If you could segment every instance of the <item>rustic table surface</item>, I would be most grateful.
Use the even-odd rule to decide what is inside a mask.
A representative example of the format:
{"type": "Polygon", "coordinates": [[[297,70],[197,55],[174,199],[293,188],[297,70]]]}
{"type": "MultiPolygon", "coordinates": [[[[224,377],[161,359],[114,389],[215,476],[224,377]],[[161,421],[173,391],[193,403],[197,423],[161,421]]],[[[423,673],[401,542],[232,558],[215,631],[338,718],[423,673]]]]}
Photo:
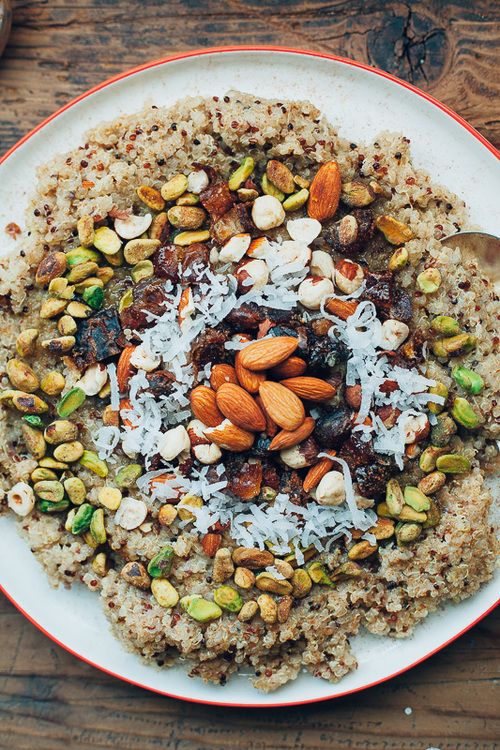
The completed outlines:
{"type": "MultiPolygon", "coordinates": [[[[495,0],[406,2],[375,0],[207,0],[85,0],[14,0],[12,35],[0,64],[0,154],[52,111],[89,87],[122,70],[172,52],[207,46],[242,44],[281,44],[340,54],[384,68],[434,94],[466,118],[495,145],[500,146],[500,119],[499,114],[500,6],[495,0]]],[[[334,750],[342,748],[374,750],[492,750],[499,747],[498,698],[495,684],[500,616],[494,614],[431,660],[387,684],[341,700],[309,707],[257,712],[204,707],[159,697],[112,679],[75,659],[44,637],[2,597],[0,607],[0,748],[40,750],[117,748],[127,750],[161,747],[181,750],[334,750]]]]}

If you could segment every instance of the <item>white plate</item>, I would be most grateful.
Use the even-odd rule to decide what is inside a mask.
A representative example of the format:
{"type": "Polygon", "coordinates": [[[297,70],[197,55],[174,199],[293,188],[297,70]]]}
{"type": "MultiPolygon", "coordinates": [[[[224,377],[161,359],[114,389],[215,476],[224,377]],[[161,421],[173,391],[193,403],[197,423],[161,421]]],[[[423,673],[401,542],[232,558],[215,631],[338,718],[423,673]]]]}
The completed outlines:
{"type": "MultiPolygon", "coordinates": [[[[498,153],[468,125],[437,102],[386,74],[348,61],[311,53],[274,49],[235,49],[190,53],[150,64],[104,84],[76,100],[33,131],[0,161],[0,227],[13,220],[22,226],[25,200],[35,180],[35,167],[61,151],[80,145],[85,131],[101,121],[138,110],[146,101],[169,105],[186,94],[221,95],[233,87],[265,97],[310,98],[338,127],[341,135],[354,142],[371,139],[383,129],[400,131],[410,138],[415,162],[464,198],[470,208],[472,221],[487,231],[500,235],[498,153]]],[[[428,618],[411,639],[397,641],[365,635],[355,638],[352,645],[361,665],[335,686],[306,674],[268,697],[252,689],[245,676],[234,677],[227,688],[211,686],[189,678],[182,666],[161,670],[144,665],[138,658],[124,651],[111,633],[97,597],[80,585],[70,590],[52,590],[27,546],[17,536],[11,518],[0,519],[0,586],[17,607],[53,640],[89,663],[120,678],[158,692],[190,700],[230,705],[265,706],[316,701],[360,690],[402,672],[431,655],[476,623],[496,605],[498,586],[493,580],[477,594],[459,605],[449,605],[428,618]]],[[[2,234],[4,248],[12,241],[2,234]]]]}

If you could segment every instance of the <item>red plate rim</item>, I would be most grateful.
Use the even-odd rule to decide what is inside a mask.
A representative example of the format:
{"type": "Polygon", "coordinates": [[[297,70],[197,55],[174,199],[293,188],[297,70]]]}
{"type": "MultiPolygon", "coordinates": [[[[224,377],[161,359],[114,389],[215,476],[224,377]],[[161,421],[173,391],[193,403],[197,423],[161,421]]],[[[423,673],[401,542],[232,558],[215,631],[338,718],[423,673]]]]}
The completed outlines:
{"type": "MultiPolygon", "coordinates": [[[[12,146],[0,159],[0,166],[28,140],[49,123],[71,107],[95,93],[112,84],[135,74],[167,63],[205,55],[238,52],[272,52],[297,54],[330,60],[364,70],[398,84],[434,105],[462,126],[496,157],[500,161],[500,152],[483,136],[464,119],[450,108],[417,87],[382,70],[350,59],[326,53],[280,46],[251,45],[237,46],[213,47],[174,54],[143,64],[118,74],[93,87],[70,101],[41,122],[12,146]]],[[[282,701],[274,703],[249,704],[245,703],[231,703],[186,697],[148,686],[112,671],[94,662],[73,650],[50,633],[27,612],[13,598],[0,583],[0,590],[6,597],[27,620],[57,645],[87,664],[113,677],[130,684],[164,696],[198,704],[238,708],[273,708],[311,704],[347,696],[376,686],[408,671],[446,647],[472,628],[496,608],[500,602],[500,598],[472,622],[455,635],[417,660],[397,671],[373,682],[332,695],[300,701],[282,701]]]]}

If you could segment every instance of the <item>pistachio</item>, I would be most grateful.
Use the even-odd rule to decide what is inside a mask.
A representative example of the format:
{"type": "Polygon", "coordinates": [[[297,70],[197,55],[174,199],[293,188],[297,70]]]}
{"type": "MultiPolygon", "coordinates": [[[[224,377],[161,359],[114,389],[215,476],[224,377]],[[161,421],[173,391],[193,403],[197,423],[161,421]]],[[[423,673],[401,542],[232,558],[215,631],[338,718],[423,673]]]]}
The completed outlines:
{"type": "Polygon", "coordinates": [[[398,516],[398,520],[402,521],[415,522],[425,522],[427,519],[427,514],[421,511],[417,511],[408,505],[405,505],[401,512],[398,516]]]}
{"type": "Polygon", "coordinates": [[[53,502],[48,500],[38,500],[37,507],[39,511],[45,514],[49,514],[61,512],[67,510],[69,507],[69,502],[67,499],[63,499],[57,502],[53,502]]]}
{"type": "Polygon", "coordinates": [[[106,544],[107,537],[104,520],[104,512],[102,508],[99,508],[94,510],[91,518],[89,530],[94,541],[97,545],[106,544]]]}
{"type": "Polygon", "coordinates": [[[14,396],[24,393],[13,389],[6,389],[0,392],[0,403],[2,403],[9,407],[14,407],[14,403],[13,400],[14,396]]]}
{"type": "Polygon", "coordinates": [[[67,266],[67,256],[62,252],[48,252],[42,259],[38,266],[35,277],[36,284],[42,287],[47,286],[53,279],[61,276],[65,273],[67,266]]]}
{"type": "Polygon", "coordinates": [[[142,185],[136,191],[138,196],[143,203],[153,210],[158,212],[163,210],[165,205],[165,201],[160,192],[160,191],[150,186],[142,185]]]}
{"type": "Polygon", "coordinates": [[[403,269],[408,263],[409,259],[409,255],[408,251],[405,246],[403,246],[396,249],[389,260],[388,265],[388,269],[393,272],[397,272],[403,269]]]}
{"type": "Polygon", "coordinates": [[[307,202],[309,198],[309,192],[307,189],[303,189],[291,195],[283,201],[283,207],[286,212],[290,212],[298,210],[304,206],[307,202]]]}
{"type": "Polygon", "coordinates": [[[149,589],[151,582],[145,567],[142,563],[136,561],[132,561],[126,563],[120,571],[120,575],[126,582],[135,587],[144,590],[149,589]]]}
{"type": "Polygon", "coordinates": [[[285,194],[271,183],[268,178],[266,174],[264,174],[261,181],[261,187],[264,194],[269,195],[275,197],[278,201],[282,202],[285,198],[285,194]]]}
{"type": "Polygon", "coordinates": [[[83,300],[93,311],[101,309],[104,301],[104,293],[102,287],[98,285],[93,285],[88,287],[83,291],[82,296],[83,300]]]}
{"type": "Polygon", "coordinates": [[[363,572],[362,567],[354,561],[348,560],[340,565],[338,568],[336,568],[330,576],[332,582],[336,582],[344,580],[350,578],[356,578],[361,576],[363,572]]]}
{"type": "Polygon", "coordinates": [[[76,439],[78,435],[78,428],[75,424],[68,420],[55,420],[46,427],[44,434],[45,440],[52,445],[59,445],[59,444],[72,441],[76,439]]]}
{"type": "Polygon", "coordinates": [[[138,238],[127,242],[124,248],[124,257],[127,263],[131,265],[134,265],[152,256],[160,245],[160,240],[156,239],[144,239],[138,238]]]}
{"type": "Polygon", "coordinates": [[[94,573],[100,577],[105,577],[109,570],[109,565],[107,557],[104,552],[99,552],[94,557],[91,562],[91,566],[94,573]]]}
{"type": "Polygon", "coordinates": [[[381,215],[376,218],[375,222],[377,227],[383,234],[386,239],[390,244],[399,245],[412,239],[414,235],[410,228],[402,222],[389,215],[381,215]]]}
{"type": "Polygon", "coordinates": [[[204,242],[210,239],[210,230],[199,230],[197,231],[187,231],[181,232],[175,236],[173,241],[175,245],[182,246],[182,247],[191,245],[192,244],[204,242]]]}
{"type": "Polygon", "coordinates": [[[419,466],[422,471],[427,472],[432,472],[436,467],[436,460],[438,456],[446,452],[447,449],[446,446],[440,447],[430,445],[422,453],[419,458],[419,466]]]}
{"type": "Polygon", "coordinates": [[[257,602],[253,600],[247,600],[243,605],[238,615],[238,620],[242,622],[247,622],[251,620],[256,614],[259,608],[257,602]]]}
{"type": "Polygon", "coordinates": [[[19,333],[16,339],[16,348],[17,354],[21,357],[26,357],[33,356],[36,351],[36,344],[39,334],[38,330],[34,328],[29,328],[19,333]]]}
{"type": "Polygon", "coordinates": [[[31,393],[35,391],[39,388],[39,379],[31,367],[19,359],[10,359],[6,365],[6,372],[12,386],[16,389],[26,392],[31,393]]]}
{"type": "Polygon", "coordinates": [[[70,284],[67,278],[62,277],[58,277],[50,282],[48,288],[49,294],[62,300],[68,301],[72,299],[76,290],[74,286],[70,284]]]}
{"type": "Polygon", "coordinates": [[[67,276],[67,280],[72,284],[76,284],[81,282],[90,277],[95,275],[98,270],[98,265],[93,261],[87,261],[73,267],[67,276]]]}
{"type": "Polygon", "coordinates": [[[92,518],[95,511],[94,507],[88,503],[82,503],[78,508],[74,518],[71,530],[73,534],[81,534],[89,530],[92,518]]]}
{"type": "Polygon", "coordinates": [[[31,481],[34,483],[41,481],[50,480],[57,480],[57,474],[53,471],[49,469],[46,469],[38,467],[30,474],[31,481]]]}
{"type": "Polygon", "coordinates": [[[232,558],[235,564],[241,566],[249,568],[253,570],[273,565],[274,561],[274,557],[272,553],[266,550],[262,550],[255,548],[238,547],[233,551],[232,558]]]}
{"type": "Polygon", "coordinates": [[[166,212],[161,212],[155,216],[150,227],[148,235],[150,239],[157,239],[161,241],[167,238],[170,230],[167,214],[166,212]]]}
{"type": "Polygon", "coordinates": [[[232,191],[238,190],[253,172],[255,165],[254,159],[251,157],[246,157],[241,163],[240,165],[231,175],[228,182],[229,189],[232,191]]]}
{"type": "Polygon", "coordinates": [[[293,597],[289,596],[283,596],[278,600],[277,607],[277,616],[278,622],[282,624],[286,622],[290,615],[293,604],[293,597]]]}
{"type": "Polygon", "coordinates": [[[85,485],[81,479],[77,477],[69,477],[64,480],[63,484],[65,491],[71,502],[75,505],[80,505],[86,500],[87,493],[85,485]]]}
{"type": "Polygon", "coordinates": [[[375,198],[375,194],[369,183],[364,181],[355,179],[355,180],[342,184],[341,199],[347,206],[358,208],[365,207],[371,204],[375,198]]]}
{"type": "Polygon", "coordinates": [[[64,337],[72,336],[77,330],[77,326],[76,322],[72,316],[65,314],[58,320],[57,325],[58,330],[60,334],[64,337]]]}
{"type": "Polygon", "coordinates": [[[184,174],[178,174],[174,176],[163,185],[161,189],[161,197],[166,201],[172,201],[177,199],[187,190],[188,180],[184,174]]]}
{"type": "Polygon", "coordinates": [[[89,318],[92,314],[92,308],[82,302],[78,301],[71,301],[68,305],[66,311],[72,319],[85,319],[89,318]]]}
{"type": "Polygon", "coordinates": [[[441,515],[438,505],[435,501],[431,500],[430,507],[426,514],[427,518],[423,523],[423,528],[425,529],[435,527],[439,523],[441,515]]]}
{"type": "Polygon", "coordinates": [[[147,570],[149,574],[152,578],[162,578],[168,575],[171,571],[174,558],[174,551],[171,546],[167,545],[151,559],[148,565],[147,570]]]}
{"type": "Polygon", "coordinates": [[[453,336],[461,333],[459,322],[450,316],[443,315],[439,315],[432,320],[431,327],[436,333],[446,336],[453,336]]]}
{"type": "Polygon", "coordinates": [[[21,391],[16,391],[12,397],[12,405],[19,411],[26,414],[41,414],[47,412],[49,408],[47,403],[37,396],[33,394],[29,394],[21,391]]]}
{"type": "Polygon", "coordinates": [[[56,410],[60,417],[65,418],[72,414],[75,411],[82,406],[86,398],[84,390],[78,387],[73,387],[62,398],[57,405],[56,410]]]}
{"type": "Polygon", "coordinates": [[[96,278],[100,280],[105,287],[114,277],[115,273],[111,267],[106,266],[99,268],[96,272],[96,278]]]}
{"type": "Polygon", "coordinates": [[[201,497],[194,495],[186,494],[188,495],[183,496],[177,506],[179,518],[184,521],[191,521],[195,520],[196,516],[190,509],[194,509],[203,507],[203,501],[201,497]]]}
{"type": "Polygon", "coordinates": [[[390,519],[383,518],[379,518],[374,526],[369,529],[368,533],[372,534],[376,539],[378,541],[387,539],[392,537],[394,533],[394,522],[390,519]]]}
{"type": "Polygon", "coordinates": [[[431,294],[435,292],[439,289],[442,280],[440,272],[437,268],[427,268],[418,275],[416,281],[417,288],[422,292],[426,294],[431,294]]]}
{"type": "Polygon", "coordinates": [[[378,548],[378,545],[373,545],[366,540],[363,540],[353,545],[349,550],[347,554],[349,559],[352,560],[364,559],[370,556],[376,552],[378,548]]]}
{"type": "Polygon", "coordinates": [[[274,624],[277,620],[277,607],[276,603],[272,597],[268,594],[263,594],[258,597],[257,602],[262,620],[268,624],[274,624]]]}
{"type": "Polygon", "coordinates": [[[84,246],[87,247],[93,244],[94,238],[94,219],[89,215],[82,215],[77,222],[77,229],[79,242],[84,246]]]}
{"type": "MultiPolygon", "coordinates": [[[[436,395],[442,397],[446,401],[449,395],[449,391],[446,385],[440,382],[436,382],[436,385],[429,387],[429,394],[436,395]]],[[[430,412],[434,414],[438,414],[442,412],[445,407],[445,403],[441,404],[429,400],[427,407],[430,412]]]]}
{"type": "Polygon", "coordinates": [[[177,199],[176,200],[176,205],[181,206],[191,206],[195,205],[199,203],[199,196],[194,193],[186,192],[177,199]]]}
{"type": "Polygon", "coordinates": [[[226,585],[222,585],[214,591],[214,601],[220,608],[233,613],[237,613],[242,609],[244,601],[238,591],[230,586],[226,585]]]}
{"type": "Polygon", "coordinates": [[[40,499],[55,503],[62,501],[64,496],[64,487],[59,481],[49,480],[43,480],[35,483],[33,488],[36,494],[40,499]]]}
{"type": "Polygon", "coordinates": [[[73,335],[65,335],[42,341],[41,347],[57,355],[62,355],[68,353],[74,347],[76,340],[73,335]]]}
{"type": "MultiPolygon", "coordinates": [[[[418,489],[425,495],[433,494],[440,490],[444,485],[446,481],[446,475],[441,471],[433,471],[421,479],[418,484],[418,489]]],[[[430,506],[430,500],[429,505],[430,506]]]]}
{"type": "Polygon", "coordinates": [[[82,537],[86,545],[93,549],[97,549],[98,545],[93,538],[89,530],[86,530],[88,531],[82,533],[82,537]]]}
{"type": "Polygon", "coordinates": [[[450,356],[456,356],[468,352],[475,348],[476,344],[476,337],[465,333],[435,341],[432,346],[433,353],[438,357],[447,358],[450,356]]]}
{"type": "Polygon", "coordinates": [[[169,221],[174,227],[184,229],[195,230],[202,226],[207,216],[205,211],[201,208],[189,206],[173,206],[168,210],[167,214],[169,221]]]}
{"type": "Polygon", "coordinates": [[[118,306],[118,312],[121,312],[132,305],[134,300],[133,294],[133,290],[129,289],[122,295],[119,301],[118,306]]]}
{"type": "Polygon", "coordinates": [[[107,256],[118,253],[122,245],[122,241],[116,232],[108,227],[103,226],[97,229],[94,236],[94,247],[98,249],[102,253],[107,256]]]}
{"type": "Polygon", "coordinates": [[[85,450],[80,460],[80,464],[100,477],[105,478],[108,473],[108,467],[105,461],[99,458],[95,452],[87,450],[85,450]]]}
{"type": "Polygon", "coordinates": [[[317,584],[328,585],[333,585],[329,577],[327,570],[325,566],[321,561],[315,561],[309,565],[308,569],[308,573],[313,582],[317,584]]]}
{"type": "Polygon", "coordinates": [[[48,395],[53,396],[60,395],[65,386],[66,381],[63,375],[56,371],[49,371],[42,379],[40,385],[41,390],[48,395]]]}
{"type": "Polygon", "coordinates": [[[102,256],[96,251],[85,247],[78,247],[66,252],[66,259],[67,265],[71,268],[77,265],[91,261],[96,264],[100,261],[102,256]]]}
{"type": "Polygon", "coordinates": [[[436,422],[431,429],[430,437],[432,445],[441,448],[448,445],[453,435],[456,433],[457,429],[456,424],[447,412],[444,412],[436,416],[436,422]]]}
{"type": "Polygon", "coordinates": [[[266,166],[266,174],[268,181],[284,194],[290,194],[294,192],[295,186],[293,175],[289,168],[285,164],[275,159],[271,159],[266,166]]]}
{"type": "Polygon", "coordinates": [[[220,547],[215,554],[212,575],[214,583],[222,583],[229,579],[233,574],[235,570],[230,549],[220,547]]]}
{"type": "Polygon", "coordinates": [[[237,192],[238,197],[241,202],[252,202],[257,198],[259,194],[257,190],[250,188],[240,188],[237,192]]]}
{"type": "Polygon", "coordinates": [[[251,589],[255,584],[255,575],[250,569],[243,567],[236,567],[234,574],[234,581],[237,586],[245,590],[251,589]]]}
{"type": "Polygon", "coordinates": [[[40,467],[56,471],[64,471],[70,468],[69,467],[68,464],[58,461],[53,458],[49,456],[47,456],[41,459],[40,459],[38,463],[40,467]]]}
{"type": "Polygon", "coordinates": [[[430,506],[430,499],[417,487],[407,485],[404,490],[404,498],[406,505],[410,506],[414,510],[418,512],[426,511],[430,506]]]}
{"type": "Polygon", "coordinates": [[[274,566],[280,575],[281,575],[287,580],[289,580],[293,577],[294,569],[291,564],[284,560],[276,558],[274,562],[274,566]]]}
{"type": "Polygon", "coordinates": [[[386,504],[388,509],[388,513],[391,515],[397,516],[401,511],[404,505],[404,499],[403,492],[397,480],[395,479],[390,479],[387,484],[386,489],[386,504]]]}
{"type": "Polygon", "coordinates": [[[468,392],[475,395],[480,394],[484,387],[484,380],[479,374],[472,370],[461,366],[455,366],[452,371],[452,375],[458,385],[468,392]]]}
{"type": "Polygon", "coordinates": [[[44,427],[44,423],[41,417],[37,415],[28,415],[23,415],[22,419],[25,423],[35,428],[40,429],[44,427]]]}
{"type": "Polygon", "coordinates": [[[131,276],[133,281],[137,283],[143,279],[152,277],[154,274],[154,270],[153,263],[149,260],[144,260],[138,262],[131,270],[131,276]]]}
{"type": "Polygon", "coordinates": [[[116,474],[115,481],[118,488],[128,488],[132,487],[136,484],[136,480],[142,475],[142,467],[138,464],[130,464],[121,468],[116,474]]]}
{"type": "MultiPolygon", "coordinates": [[[[156,578],[151,581],[151,591],[158,604],[163,607],[169,609],[175,606],[179,600],[179,594],[173,585],[166,579],[156,578]]],[[[207,619],[216,619],[214,615],[213,617],[207,617],[207,619]]],[[[195,620],[199,618],[195,618],[193,614],[195,620]]]]}
{"type": "Polygon", "coordinates": [[[49,297],[43,301],[40,308],[39,315],[41,319],[50,319],[56,317],[62,313],[65,309],[67,305],[67,300],[63,299],[59,299],[54,297],[49,297]]]}
{"type": "Polygon", "coordinates": [[[78,441],[73,441],[60,444],[54,450],[53,456],[56,460],[68,463],[74,462],[80,459],[83,454],[84,449],[82,443],[78,441]]]}
{"type": "Polygon", "coordinates": [[[118,488],[107,486],[105,486],[98,489],[98,501],[105,507],[110,510],[117,510],[121,503],[122,497],[122,492],[118,488]]]}
{"type": "Polygon", "coordinates": [[[403,523],[397,525],[395,533],[396,533],[396,538],[399,544],[405,544],[410,543],[414,541],[420,536],[422,528],[420,524],[416,523],[403,523]]]}
{"type": "Polygon", "coordinates": [[[469,402],[464,398],[458,397],[454,399],[451,411],[451,415],[455,421],[467,429],[477,429],[482,423],[482,418],[478,415],[469,402]]]}
{"type": "Polygon", "coordinates": [[[386,502],[380,502],[376,507],[376,512],[379,517],[386,518],[390,518],[392,514],[389,510],[386,502]]]}
{"type": "Polygon", "coordinates": [[[303,188],[308,189],[310,186],[311,182],[307,179],[300,175],[295,175],[294,177],[294,181],[297,186],[302,189],[303,188]]]}
{"type": "Polygon", "coordinates": [[[309,574],[306,570],[299,568],[294,571],[291,581],[292,585],[292,595],[296,598],[304,598],[310,591],[312,587],[312,580],[309,574]]]}
{"type": "Polygon", "coordinates": [[[39,430],[35,429],[28,424],[22,424],[21,428],[25,445],[29,451],[36,460],[43,458],[46,452],[46,443],[42,433],[39,430]]]}
{"type": "Polygon", "coordinates": [[[262,572],[256,576],[255,584],[258,589],[264,591],[280,595],[285,595],[291,593],[292,589],[292,585],[289,581],[277,578],[268,572],[262,572]]]}
{"type": "Polygon", "coordinates": [[[443,472],[445,474],[458,474],[467,472],[471,470],[471,462],[466,456],[458,454],[445,454],[438,457],[436,461],[436,466],[439,472],[443,472]]]}
{"type": "Polygon", "coordinates": [[[219,618],[222,616],[222,610],[215,602],[204,599],[198,595],[184,596],[180,601],[180,605],[187,613],[190,617],[199,622],[209,622],[219,618]]]}
{"type": "Polygon", "coordinates": [[[174,522],[177,517],[178,513],[176,508],[172,505],[167,503],[160,507],[158,514],[158,521],[162,527],[169,527],[174,522]]]}

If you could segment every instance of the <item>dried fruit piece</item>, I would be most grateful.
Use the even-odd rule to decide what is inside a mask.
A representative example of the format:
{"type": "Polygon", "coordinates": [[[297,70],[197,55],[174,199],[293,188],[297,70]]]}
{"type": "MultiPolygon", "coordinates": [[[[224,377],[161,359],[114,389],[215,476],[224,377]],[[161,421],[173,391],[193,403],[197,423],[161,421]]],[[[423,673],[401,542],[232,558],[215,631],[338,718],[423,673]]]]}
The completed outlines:
{"type": "Polygon", "coordinates": [[[321,165],[312,182],[309,189],[309,198],[307,206],[307,210],[308,216],[322,222],[332,218],[337,210],[340,198],[341,190],[341,177],[338,165],[334,160],[321,165]]]}
{"type": "Polygon", "coordinates": [[[277,336],[267,339],[261,339],[251,343],[246,347],[240,351],[240,355],[239,359],[242,366],[250,370],[259,372],[275,366],[287,359],[297,348],[299,343],[299,338],[292,336],[277,336]]]}
{"type": "Polygon", "coordinates": [[[305,412],[304,407],[300,399],[290,390],[281,384],[270,381],[264,381],[259,388],[259,394],[266,410],[275,423],[284,429],[291,431],[297,429],[303,422],[305,418],[305,412]]]}

